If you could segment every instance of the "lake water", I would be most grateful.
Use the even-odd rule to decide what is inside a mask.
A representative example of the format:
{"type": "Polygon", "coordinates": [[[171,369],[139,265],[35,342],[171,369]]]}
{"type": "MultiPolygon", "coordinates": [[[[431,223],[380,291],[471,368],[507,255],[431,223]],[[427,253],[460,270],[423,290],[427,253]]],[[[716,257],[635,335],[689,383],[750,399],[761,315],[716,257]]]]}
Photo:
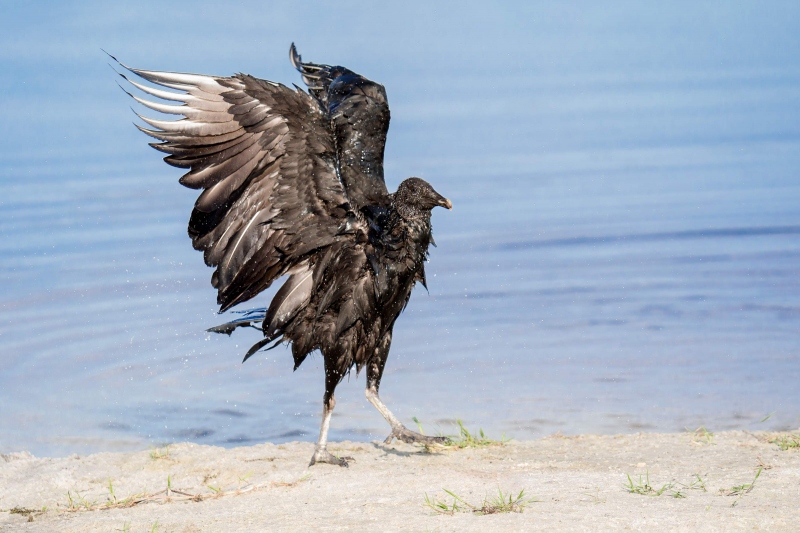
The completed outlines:
{"type": "MultiPolygon", "coordinates": [[[[393,116],[385,158],[390,189],[410,174],[423,176],[454,203],[454,211],[434,211],[435,239],[428,270],[430,293],[418,286],[398,324],[381,392],[386,403],[408,425],[416,415],[428,431],[452,432],[455,418],[494,437],[535,438],[559,431],[569,434],[708,429],[784,429],[800,427],[800,50],[800,8],[791,2],[747,7],[689,3],[652,8],[635,3],[606,7],[549,3],[489,8],[480,3],[433,7],[413,3],[403,10],[353,4],[336,9],[241,3],[239,16],[221,20],[215,4],[200,4],[188,25],[177,8],[148,4],[134,9],[89,2],[40,14],[25,6],[9,7],[0,25],[0,114],[0,215],[0,452],[27,449],[40,456],[131,449],[184,440],[223,446],[316,439],[323,391],[321,357],[310,358],[293,374],[290,351],[280,348],[240,361],[260,333],[241,330],[229,338],[204,333],[219,322],[208,270],[184,231],[195,193],[178,185],[179,170],[166,166],[131,124],[130,100],[117,88],[100,47],[141,68],[227,74],[241,71],[288,84],[301,82],[287,61],[288,44],[294,40],[306,60],[343,64],[386,85],[393,116]]],[[[330,438],[366,440],[386,437],[389,427],[363,397],[364,378],[353,375],[339,386],[330,438]]],[[[267,294],[239,307],[266,306],[267,294]]]]}

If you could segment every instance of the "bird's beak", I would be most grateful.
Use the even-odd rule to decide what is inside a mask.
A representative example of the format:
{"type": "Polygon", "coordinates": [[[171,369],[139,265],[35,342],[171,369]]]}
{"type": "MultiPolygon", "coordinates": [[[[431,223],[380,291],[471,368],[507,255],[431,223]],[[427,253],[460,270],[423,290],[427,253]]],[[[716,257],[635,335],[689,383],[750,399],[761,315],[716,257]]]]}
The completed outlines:
{"type": "Polygon", "coordinates": [[[440,199],[437,205],[447,208],[448,210],[452,210],[452,203],[449,199],[442,197],[440,197],[440,199]]]}

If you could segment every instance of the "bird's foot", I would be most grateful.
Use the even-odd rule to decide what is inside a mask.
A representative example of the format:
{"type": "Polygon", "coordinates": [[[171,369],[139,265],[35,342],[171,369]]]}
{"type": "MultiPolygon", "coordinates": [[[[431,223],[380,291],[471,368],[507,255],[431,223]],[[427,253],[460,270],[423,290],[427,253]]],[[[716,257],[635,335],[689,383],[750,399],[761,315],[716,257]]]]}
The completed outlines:
{"type": "Polygon", "coordinates": [[[354,457],[337,457],[324,448],[321,449],[317,448],[309,464],[310,467],[317,463],[326,463],[348,468],[348,461],[355,461],[354,457]]]}
{"type": "Polygon", "coordinates": [[[447,437],[431,436],[425,436],[407,429],[403,425],[397,428],[393,428],[391,434],[385,439],[384,444],[390,444],[394,438],[407,443],[412,444],[434,445],[436,444],[443,445],[447,443],[449,439],[447,437]]]}

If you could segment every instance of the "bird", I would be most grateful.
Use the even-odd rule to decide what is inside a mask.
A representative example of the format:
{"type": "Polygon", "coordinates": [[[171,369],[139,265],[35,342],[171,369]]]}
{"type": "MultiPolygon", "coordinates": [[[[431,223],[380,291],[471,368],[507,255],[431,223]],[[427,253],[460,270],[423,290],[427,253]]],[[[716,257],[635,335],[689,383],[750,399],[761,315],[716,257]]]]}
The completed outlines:
{"type": "Polygon", "coordinates": [[[452,203],[424,180],[415,176],[402,181],[394,193],[387,192],[383,164],[390,114],[385,87],[343,67],[303,62],[293,42],[288,55],[309,91],[240,73],[229,77],[135,69],[111,57],[120,68],[116,73],[146,96],[136,96],[119,84],[136,102],[157,113],[181,116],[177,121],[137,116],[144,124],[135,127],[156,140],[149,145],[162,153],[167,164],[188,170],[179,180],[182,185],[200,191],[189,220],[188,232],[195,250],[202,251],[206,265],[215,268],[211,278],[221,313],[260,294],[277,280],[284,280],[267,307],[243,312],[239,318],[208,330],[229,335],[240,326],[262,330],[264,338],[250,348],[243,362],[260,350],[290,344],[296,370],[311,352],[319,351],[323,356],[325,381],[320,432],[310,464],[325,463],[347,467],[351,457],[337,457],[326,449],[336,387],[355,367],[357,375],[366,368],[366,397],[392,427],[385,443],[400,441],[429,445],[446,442],[444,437],[426,436],[407,429],[380,399],[379,388],[391,345],[394,326],[417,282],[427,288],[425,269],[433,239],[431,227],[432,210],[438,206],[452,210],[452,203]]]}

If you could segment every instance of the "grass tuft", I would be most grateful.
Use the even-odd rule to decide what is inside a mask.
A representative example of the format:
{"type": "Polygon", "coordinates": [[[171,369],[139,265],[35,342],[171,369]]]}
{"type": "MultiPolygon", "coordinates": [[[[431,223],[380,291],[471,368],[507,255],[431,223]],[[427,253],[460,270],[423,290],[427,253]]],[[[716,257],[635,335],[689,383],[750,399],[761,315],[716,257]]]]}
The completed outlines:
{"type": "Polygon", "coordinates": [[[535,501],[534,499],[525,499],[524,488],[514,497],[512,492],[505,495],[498,489],[498,495],[494,497],[489,497],[485,498],[482,506],[477,512],[480,514],[513,513],[514,512],[521,513],[527,504],[535,501]]]}
{"type": "Polygon", "coordinates": [[[788,434],[790,435],[780,435],[773,438],[768,441],[768,442],[776,444],[782,451],[786,451],[792,449],[800,448],[800,435],[788,434]]]}
{"type": "Polygon", "coordinates": [[[96,501],[89,502],[83,495],[81,495],[76,489],[75,494],[75,498],[73,498],[71,491],[68,491],[67,494],[69,510],[78,510],[82,508],[85,510],[90,510],[96,507],[96,501]]]}
{"type": "Polygon", "coordinates": [[[693,438],[693,442],[699,443],[714,444],[713,440],[714,438],[714,433],[711,432],[702,425],[694,430],[690,430],[689,428],[684,428],[693,438]]]}
{"type": "Polygon", "coordinates": [[[675,484],[671,483],[664,484],[660,489],[656,489],[650,484],[649,475],[649,471],[647,471],[644,478],[640,474],[638,482],[634,482],[630,475],[626,474],[628,480],[628,484],[623,484],[623,486],[628,493],[643,495],[653,495],[660,496],[666,491],[672,488],[675,484]]]}
{"type": "Polygon", "coordinates": [[[117,498],[115,494],[113,485],[112,481],[110,477],[108,477],[108,486],[109,494],[110,496],[108,500],[107,505],[113,505],[117,504],[117,498]]]}
{"type": "Polygon", "coordinates": [[[254,471],[249,472],[243,476],[239,476],[237,475],[238,480],[237,485],[237,491],[241,490],[244,483],[244,486],[251,485],[247,480],[254,474],[254,471]]]}
{"type": "Polygon", "coordinates": [[[504,494],[501,490],[498,489],[498,495],[490,497],[488,495],[479,506],[471,504],[450,490],[443,489],[453,500],[452,505],[435,497],[431,498],[426,492],[425,497],[425,505],[437,513],[452,515],[458,512],[470,512],[481,515],[508,513],[522,513],[527,505],[537,501],[535,498],[529,499],[525,497],[524,489],[519,492],[515,497],[513,492],[504,494]]]}
{"type": "Polygon", "coordinates": [[[686,498],[685,490],[700,490],[707,492],[705,482],[699,474],[695,474],[695,478],[690,483],[686,484],[673,481],[665,484],[657,489],[650,484],[649,471],[644,476],[640,475],[637,483],[633,480],[630,474],[626,474],[628,480],[628,484],[623,484],[623,488],[629,493],[634,494],[654,496],[659,496],[666,494],[674,498],[686,498]]]}
{"type": "Polygon", "coordinates": [[[589,497],[591,502],[595,504],[606,503],[607,499],[603,497],[601,498],[600,494],[600,490],[601,489],[597,488],[595,493],[587,492],[581,493],[589,497]]]}
{"type": "Polygon", "coordinates": [[[152,447],[151,451],[149,455],[151,460],[170,459],[170,455],[172,451],[169,444],[162,447],[152,447]]]}
{"type": "Polygon", "coordinates": [[[479,428],[478,433],[472,433],[466,428],[461,420],[456,420],[460,432],[457,436],[448,436],[448,441],[444,446],[458,449],[471,448],[480,448],[503,445],[510,440],[502,436],[500,441],[487,438],[482,428],[479,428]]]}
{"type": "Polygon", "coordinates": [[[695,474],[695,479],[690,484],[685,486],[688,490],[701,490],[704,492],[708,492],[704,481],[699,474],[695,474]]]}
{"type": "MultiPolygon", "coordinates": [[[[481,427],[477,433],[473,433],[468,430],[460,419],[456,419],[456,423],[459,429],[458,435],[446,435],[440,432],[438,436],[446,438],[447,442],[440,444],[422,444],[421,447],[427,452],[434,452],[445,449],[483,448],[493,446],[500,446],[506,444],[510,439],[503,435],[499,441],[487,437],[481,427]]],[[[420,434],[425,435],[422,425],[416,417],[411,417],[417,426],[420,434]]]]}
{"type": "Polygon", "coordinates": [[[720,489],[720,493],[727,496],[737,496],[736,500],[731,504],[731,507],[735,507],[743,496],[753,490],[756,481],[759,477],[763,470],[763,468],[759,468],[755,475],[754,479],[751,483],[735,486],[729,489],[720,489]]]}

